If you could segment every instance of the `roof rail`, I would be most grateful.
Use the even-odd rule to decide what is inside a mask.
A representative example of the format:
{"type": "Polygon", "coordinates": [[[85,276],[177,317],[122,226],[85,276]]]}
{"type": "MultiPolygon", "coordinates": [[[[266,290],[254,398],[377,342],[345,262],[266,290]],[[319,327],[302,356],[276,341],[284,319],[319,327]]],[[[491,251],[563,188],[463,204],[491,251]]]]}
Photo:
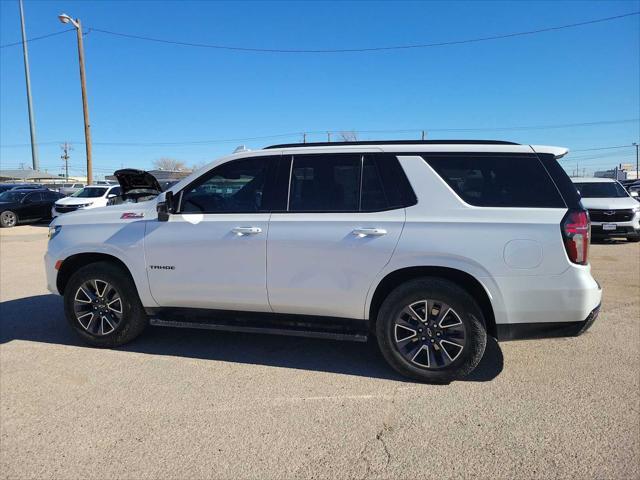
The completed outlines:
{"type": "Polygon", "coordinates": [[[445,145],[465,144],[486,145],[520,145],[513,142],[488,140],[374,140],[372,141],[351,141],[329,142],[299,143],[294,143],[271,145],[263,148],[266,149],[288,148],[297,147],[312,147],[329,146],[372,145],[436,145],[440,144],[445,145]]]}

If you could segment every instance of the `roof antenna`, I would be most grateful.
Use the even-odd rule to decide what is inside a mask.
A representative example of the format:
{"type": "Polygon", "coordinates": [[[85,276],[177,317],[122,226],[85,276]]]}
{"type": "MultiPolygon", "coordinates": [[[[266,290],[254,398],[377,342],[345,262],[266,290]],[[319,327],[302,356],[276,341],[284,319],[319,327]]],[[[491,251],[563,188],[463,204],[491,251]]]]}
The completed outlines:
{"type": "Polygon", "coordinates": [[[233,151],[234,155],[236,153],[247,152],[251,150],[244,145],[240,145],[233,151]]]}

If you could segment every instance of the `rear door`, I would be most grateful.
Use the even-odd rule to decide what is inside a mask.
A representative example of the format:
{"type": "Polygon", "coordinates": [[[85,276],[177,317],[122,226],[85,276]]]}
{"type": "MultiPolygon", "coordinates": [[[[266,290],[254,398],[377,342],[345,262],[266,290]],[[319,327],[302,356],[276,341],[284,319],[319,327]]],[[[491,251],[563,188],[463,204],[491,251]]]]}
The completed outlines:
{"type": "Polygon", "coordinates": [[[42,218],[51,218],[51,209],[56,200],[58,200],[61,196],[58,192],[48,191],[43,193],[43,199],[42,218]]]}
{"type": "Polygon", "coordinates": [[[405,220],[404,199],[398,188],[398,176],[403,174],[396,158],[385,154],[370,153],[360,154],[309,154],[295,155],[287,159],[290,164],[288,201],[286,211],[272,213],[269,228],[267,255],[267,279],[269,302],[275,312],[363,319],[366,294],[376,275],[390,259],[401,233],[405,220]]]}

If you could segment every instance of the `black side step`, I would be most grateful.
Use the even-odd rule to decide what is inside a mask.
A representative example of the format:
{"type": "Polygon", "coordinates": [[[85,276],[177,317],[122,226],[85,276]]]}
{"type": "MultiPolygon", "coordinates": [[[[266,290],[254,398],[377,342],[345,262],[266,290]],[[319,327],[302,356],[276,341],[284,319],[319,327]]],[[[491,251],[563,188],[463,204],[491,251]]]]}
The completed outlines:
{"type": "Polygon", "coordinates": [[[366,342],[368,338],[368,322],[360,320],[300,315],[288,315],[268,313],[238,312],[184,308],[155,308],[147,310],[151,325],[155,326],[225,331],[318,338],[346,341],[366,342]]]}

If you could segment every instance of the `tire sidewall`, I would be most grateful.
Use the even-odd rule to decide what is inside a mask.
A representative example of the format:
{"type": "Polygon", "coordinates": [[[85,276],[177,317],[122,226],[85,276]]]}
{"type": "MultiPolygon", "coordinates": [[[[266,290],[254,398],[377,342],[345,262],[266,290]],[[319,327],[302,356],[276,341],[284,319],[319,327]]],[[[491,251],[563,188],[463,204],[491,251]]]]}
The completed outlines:
{"type": "Polygon", "coordinates": [[[486,332],[483,315],[473,298],[464,290],[453,283],[445,280],[425,278],[408,282],[395,289],[385,300],[379,311],[376,326],[376,333],[381,350],[385,358],[395,370],[404,375],[417,380],[441,383],[461,378],[471,372],[477,365],[483,356],[486,345],[486,332]],[[402,309],[408,305],[424,299],[439,300],[449,305],[459,316],[465,327],[465,345],[462,354],[446,368],[434,370],[419,367],[411,363],[403,357],[396,347],[394,331],[395,319],[400,313],[402,309]]]}
{"type": "Polygon", "coordinates": [[[18,223],[18,217],[16,213],[12,211],[8,210],[0,212],[0,227],[5,228],[10,228],[16,226],[18,223]],[[12,225],[6,225],[3,220],[5,212],[6,213],[10,213],[14,215],[15,221],[12,225]]]}
{"type": "Polygon", "coordinates": [[[65,288],[64,297],[64,306],[66,319],[75,332],[89,344],[100,347],[110,347],[119,345],[126,342],[133,336],[137,336],[136,330],[142,330],[139,325],[140,319],[144,314],[133,283],[126,274],[116,267],[105,263],[89,265],[80,269],[72,275],[65,288]],[[76,317],[74,306],[75,295],[79,287],[89,280],[102,280],[111,284],[121,298],[123,311],[122,319],[113,332],[103,336],[95,336],[86,331],[80,324],[76,317]]]}

